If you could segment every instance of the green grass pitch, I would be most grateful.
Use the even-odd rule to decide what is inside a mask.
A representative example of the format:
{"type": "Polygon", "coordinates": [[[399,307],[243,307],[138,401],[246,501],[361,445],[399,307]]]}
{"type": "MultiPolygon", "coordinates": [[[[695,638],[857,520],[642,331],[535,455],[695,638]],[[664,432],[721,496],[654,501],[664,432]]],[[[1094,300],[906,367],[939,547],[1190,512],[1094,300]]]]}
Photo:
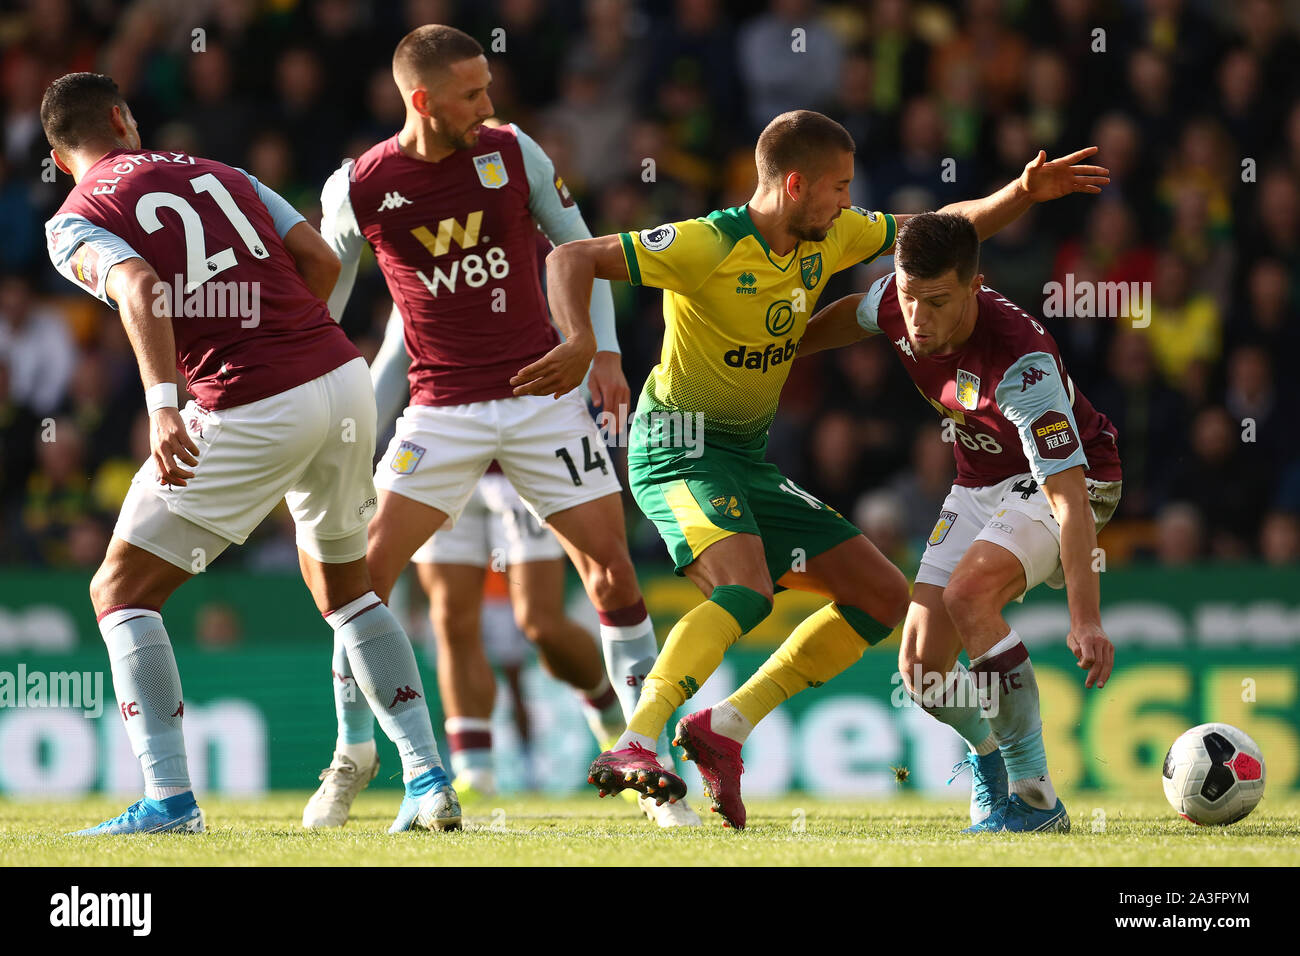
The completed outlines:
{"type": "Polygon", "coordinates": [[[385,831],[398,805],[397,793],[362,793],[345,829],[308,832],[298,824],[308,792],[284,792],[249,801],[209,798],[203,802],[210,830],[206,835],[84,839],[61,836],[68,830],[92,825],[122,810],[124,802],[102,797],[63,802],[0,801],[0,864],[9,866],[294,865],[580,866],[585,865],[801,865],[1300,866],[1300,797],[1267,798],[1249,818],[1228,828],[1198,828],[1176,816],[1162,799],[1066,796],[1074,827],[1070,834],[969,837],[956,832],[965,824],[965,805],[906,797],[875,801],[836,801],[798,797],[749,803],[749,828],[734,833],[708,812],[703,828],[663,832],[642,818],[634,805],[620,798],[512,796],[466,807],[466,829],[458,833],[412,833],[389,836],[385,831]]]}

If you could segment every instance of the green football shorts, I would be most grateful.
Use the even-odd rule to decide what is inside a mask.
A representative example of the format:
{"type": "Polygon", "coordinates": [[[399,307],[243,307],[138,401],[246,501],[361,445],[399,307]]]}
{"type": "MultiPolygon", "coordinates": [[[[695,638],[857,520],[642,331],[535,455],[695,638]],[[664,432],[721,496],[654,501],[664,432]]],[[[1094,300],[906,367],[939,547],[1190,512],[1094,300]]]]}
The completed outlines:
{"type": "Polygon", "coordinates": [[[775,465],[765,460],[766,441],[761,439],[749,445],[702,444],[684,452],[681,447],[657,447],[634,438],[628,453],[630,487],[641,510],[656,526],[671,555],[678,575],[712,544],[734,533],[759,534],[773,583],[800,564],[862,533],[839,513],[782,475],[775,465]]]}

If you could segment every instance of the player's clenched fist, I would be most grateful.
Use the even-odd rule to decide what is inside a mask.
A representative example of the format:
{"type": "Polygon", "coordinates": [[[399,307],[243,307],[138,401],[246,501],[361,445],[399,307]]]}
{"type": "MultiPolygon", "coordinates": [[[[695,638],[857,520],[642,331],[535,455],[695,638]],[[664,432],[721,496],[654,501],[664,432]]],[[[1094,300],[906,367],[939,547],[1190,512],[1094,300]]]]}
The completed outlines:
{"type": "Polygon", "coordinates": [[[197,464],[198,449],[190,437],[178,410],[174,408],[159,408],[150,417],[150,435],[151,453],[162,483],[183,487],[195,474],[177,465],[177,459],[182,464],[192,466],[197,464]]]}
{"type": "Polygon", "coordinates": [[[540,359],[520,370],[510,381],[515,396],[530,395],[553,395],[556,399],[579,386],[586,376],[596,351],[594,337],[566,340],[553,348],[540,359]]]}
{"type": "Polygon", "coordinates": [[[1082,627],[1073,627],[1067,637],[1067,644],[1077,659],[1079,667],[1088,670],[1084,686],[1102,688],[1109,678],[1114,662],[1114,647],[1099,625],[1091,625],[1082,627]]]}

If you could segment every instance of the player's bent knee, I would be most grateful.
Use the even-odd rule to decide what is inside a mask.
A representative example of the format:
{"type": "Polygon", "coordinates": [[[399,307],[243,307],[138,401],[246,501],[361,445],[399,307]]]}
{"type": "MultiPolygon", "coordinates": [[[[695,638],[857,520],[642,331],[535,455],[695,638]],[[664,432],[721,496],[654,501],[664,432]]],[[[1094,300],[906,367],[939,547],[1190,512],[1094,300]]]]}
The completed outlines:
{"type": "Polygon", "coordinates": [[[98,616],[107,608],[118,606],[138,606],[151,607],[160,606],[172,589],[164,586],[156,573],[150,573],[149,569],[140,567],[120,554],[116,556],[110,553],[94,574],[89,587],[89,592],[93,608],[98,616]]]}
{"type": "Polygon", "coordinates": [[[905,627],[898,654],[898,668],[905,684],[910,691],[913,672],[923,663],[919,651],[919,635],[915,627],[905,627]]]}
{"type": "Polygon", "coordinates": [[[899,569],[893,568],[887,579],[879,584],[878,612],[872,616],[892,629],[904,621],[910,604],[910,596],[907,579],[899,569]]]}
{"type": "Polygon", "coordinates": [[[460,611],[434,610],[431,614],[431,620],[436,636],[450,649],[477,642],[481,639],[478,619],[475,614],[460,611]]]}
{"type": "Polygon", "coordinates": [[[993,608],[989,591],[972,575],[954,575],[943,591],[943,603],[955,625],[960,629],[987,616],[991,609],[995,614],[998,608],[993,608]]]}
{"type": "Polygon", "coordinates": [[[835,607],[852,629],[869,645],[873,646],[888,637],[892,632],[895,625],[883,622],[859,607],[836,602],[835,607]]]}
{"type": "Polygon", "coordinates": [[[98,616],[106,608],[112,606],[114,595],[112,591],[112,572],[107,560],[99,566],[92,578],[89,587],[89,593],[93,608],[98,616]]]}
{"type": "Polygon", "coordinates": [[[749,632],[770,614],[773,606],[773,596],[770,591],[766,594],[743,585],[720,585],[713,588],[709,600],[726,610],[740,625],[742,635],[749,632]]]}
{"type": "Polygon", "coordinates": [[[640,594],[634,568],[629,557],[625,555],[613,557],[607,564],[589,562],[583,573],[585,589],[598,608],[613,609],[633,604],[639,599],[640,594]]]}

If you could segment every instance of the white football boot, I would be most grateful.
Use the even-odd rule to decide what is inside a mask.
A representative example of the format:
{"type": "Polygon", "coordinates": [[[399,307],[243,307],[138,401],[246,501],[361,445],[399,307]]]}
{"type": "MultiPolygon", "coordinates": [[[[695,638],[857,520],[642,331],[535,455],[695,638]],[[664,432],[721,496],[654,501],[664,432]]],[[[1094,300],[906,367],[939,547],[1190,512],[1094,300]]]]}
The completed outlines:
{"type": "Polygon", "coordinates": [[[335,752],[331,765],[320,773],[321,785],[308,801],[303,813],[303,827],[308,828],[322,828],[341,827],[347,822],[351,806],[357,796],[378,773],[379,763],[377,755],[371,764],[365,767],[358,767],[354,761],[341,753],[335,752]]]}
{"type": "MultiPolygon", "coordinates": [[[[637,794],[638,805],[647,818],[662,828],[702,826],[700,817],[683,798],[673,803],[666,801],[659,805],[653,797],[637,794]]],[[[623,792],[635,793],[632,789],[623,792]]]]}

